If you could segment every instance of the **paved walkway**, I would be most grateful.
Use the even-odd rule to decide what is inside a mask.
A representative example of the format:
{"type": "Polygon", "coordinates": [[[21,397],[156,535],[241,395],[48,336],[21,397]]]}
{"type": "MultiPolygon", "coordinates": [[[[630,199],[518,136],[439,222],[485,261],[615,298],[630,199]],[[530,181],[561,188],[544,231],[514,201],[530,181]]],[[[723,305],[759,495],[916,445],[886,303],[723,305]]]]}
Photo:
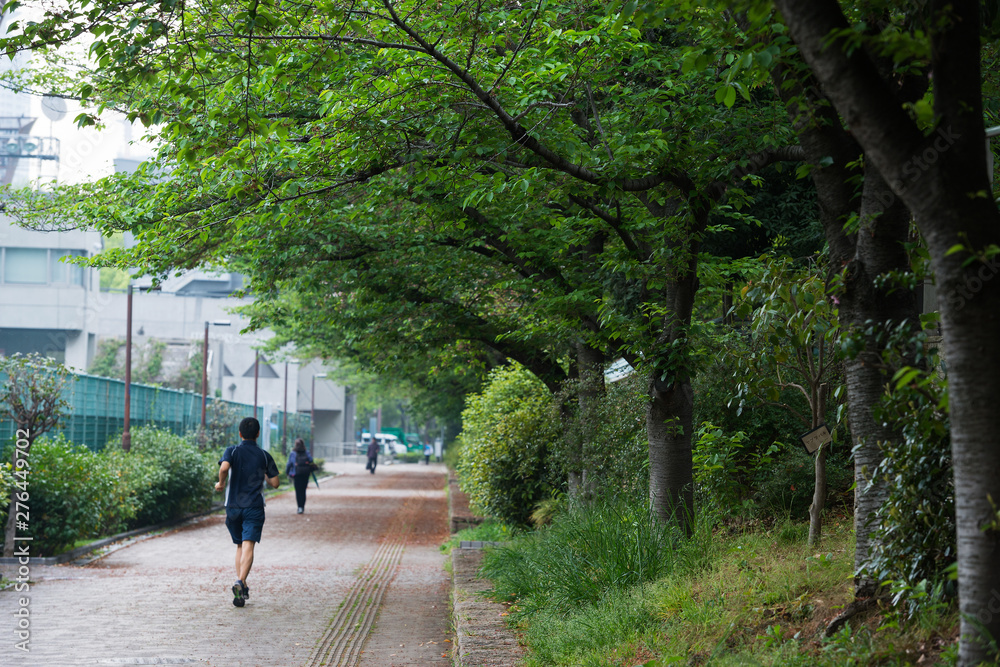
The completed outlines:
{"type": "Polygon", "coordinates": [[[449,536],[445,495],[446,473],[444,466],[403,465],[379,467],[376,476],[369,475],[361,465],[347,464],[333,469],[345,474],[309,490],[305,515],[296,515],[293,492],[269,499],[264,533],[248,583],[252,594],[244,609],[232,607],[229,589],[234,579],[234,548],[218,513],[115,552],[86,566],[32,566],[30,598],[31,650],[26,654],[15,649],[14,615],[24,594],[9,589],[0,593],[0,617],[6,619],[0,637],[0,665],[59,667],[118,664],[203,664],[217,666],[288,666],[351,665],[387,667],[399,665],[450,665],[449,578],[438,546],[449,536]]]}

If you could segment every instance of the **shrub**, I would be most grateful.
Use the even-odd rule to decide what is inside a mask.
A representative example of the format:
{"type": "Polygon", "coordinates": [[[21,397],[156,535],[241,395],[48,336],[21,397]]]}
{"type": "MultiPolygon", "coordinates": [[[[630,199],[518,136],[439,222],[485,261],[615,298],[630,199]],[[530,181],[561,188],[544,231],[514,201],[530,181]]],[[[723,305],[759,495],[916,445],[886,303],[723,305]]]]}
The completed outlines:
{"type": "Polygon", "coordinates": [[[134,515],[128,524],[132,527],[152,525],[182,516],[187,513],[209,507],[217,474],[216,456],[200,452],[182,437],[155,427],[141,427],[132,431],[131,452],[125,452],[117,447],[106,447],[100,455],[107,466],[119,473],[128,490],[134,509],[134,515]]]}
{"type": "Polygon", "coordinates": [[[742,455],[747,443],[747,435],[741,431],[729,436],[709,422],[705,422],[698,428],[692,456],[694,479],[699,502],[705,509],[717,514],[738,512],[748,503],[752,507],[749,484],[751,475],[758,465],[770,462],[770,455],[777,449],[773,444],[762,457],[752,457],[750,461],[742,455]]]}
{"type": "Polygon", "coordinates": [[[543,383],[519,364],[493,370],[483,392],[469,397],[463,415],[462,448],[458,469],[463,490],[467,493],[473,510],[514,525],[527,526],[532,510],[539,501],[549,496],[559,485],[557,471],[549,464],[550,444],[559,437],[558,420],[553,416],[551,395],[543,383]]]}
{"type": "MultiPolygon", "coordinates": [[[[879,418],[902,426],[902,441],[881,443],[885,458],[872,474],[883,477],[887,486],[887,498],[874,516],[875,537],[870,562],[864,566],[878,582],[892,582],[897,602],[912,597],[911,592],[930,590],[955,595],[955,585],[947,572],[957,558],[954,490],[948,415],[943,407],[946,403],[946,381],[935,372],[904,368],[899,374],[909,373],[909,382],[898,385],[893,396],[887,395],[875,413],[879,418]]],[[[936,603],[936,598],[910,599],[911,604],[936,603]]]]}
{"type": "Polygon", "coordinates": [[[69,443],[61,434],[53,438],[41,439],[33,444],[30,455],[31,469],[28,477],[30,500],[29,534],[33,537],[32,545],[36,555],[47,556],[58,554],[72,547],[77,541],[119,531],[132,516],[135,507],[129,500],[128,488],[105,462],[87,448],[69,443]]]}
{"type": "Polygon", "coordinates": [[[448,468],[457,469],[460,463],[461,457],[461,439],[457,439],[452,442],[447,444],[443,450],[443,461],[448,468]]]}
{"type": "Polygon", "coordinates": [[[397,456],[397,461],[404,463],[415,463],[422,462],[424,458],[423,452],[407,452],[397,456]]]}
{"type": "MultiPolygon", "coordinates": [[[[239,444],[238,424],[245,415],[242,407],[237,405],[218,400],[209,400],[206,409],[206,428],[203,433],[200,429],[188,434],[192,443],[205,450],[217,450],[221,453],[227,446],[239,444]]],[[[267,425],[262,423],[262,427],[267,425]]]]}
{"type": "MultiPolygon", "coordinates": [[[[287,454],[281,452],[279,448],[272,446],[269,452],[274,460],[279,472],[279,476],[284,477],[286,470],[288,458],[287,454]]],[[[214,459],[214,463],[217,463],[224,451],[222,449],[214,459]]],[[[318,465],[322,465],[322,459],[314,459],[314,462],[318,465]]],[[[216,467],[213,474],[217,475],[217,467],[216,467]]],[[[216,477],[212,479],[218,479],[216,477]]]]}
{"type": "MultiPolygon", "coordinates": [[[[814,457],[807,454],[799,443],[791,444],[777,442],[777,453],[771,455],[771,462],[758,468],[755,473],[753,484],[753,497],[762,515],[778,519],[782,518],[807,519],[814,492],[814,457]]],[[[837,442],[830,447],[826,463],[827,487],[827,509],[838,505],[850,509],[853,505],[853,467],[849,443],[837,442]]]]}

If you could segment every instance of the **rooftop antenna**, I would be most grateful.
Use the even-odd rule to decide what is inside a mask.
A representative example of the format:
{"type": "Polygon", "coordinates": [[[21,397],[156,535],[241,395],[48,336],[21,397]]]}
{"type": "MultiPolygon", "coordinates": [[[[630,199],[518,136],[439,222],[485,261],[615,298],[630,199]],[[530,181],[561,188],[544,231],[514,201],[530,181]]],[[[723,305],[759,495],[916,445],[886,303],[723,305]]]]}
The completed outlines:
{"type": "MultiPolygon", "coordinates": [[[[65,100],[61,97],[47,95],[42,97],[41,104],[43,115],[50,120],[50,128],[49,137],[50,141],[54,146],[53,138],[54,134],[53,129],[53,123],[59,121],[66,117],[67,113],[67,105],[65,100]]],[[[57,161],[55,179],[58,180],[58,163],[57,161]]],[[[39,178],[41,178],[41,164],[39,167],[39,178]]]]}
{"type": "Polygon", "coordinates": [[[41,101],[42,112],[50,121],[50,139],[53,135],[53,131],[52,126],[54,122],[62,120],[67,115],[67,106],[65,101],[62,97],[48,96],[44,96],[41,101]]]}

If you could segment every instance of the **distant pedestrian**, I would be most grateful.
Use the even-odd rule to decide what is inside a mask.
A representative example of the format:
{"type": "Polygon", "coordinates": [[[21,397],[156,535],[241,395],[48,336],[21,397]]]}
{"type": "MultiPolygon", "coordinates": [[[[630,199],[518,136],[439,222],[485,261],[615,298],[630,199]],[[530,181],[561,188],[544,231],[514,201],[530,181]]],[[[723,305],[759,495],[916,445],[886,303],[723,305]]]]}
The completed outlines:
{"type": "Polygon", "coordinates": [[[431,444],[427,443],[424,445],[424,449],[425,465],[429,465],[431,455],[433,454],[433,448],[431,444]]]}
{"type": "Polygon", "coordinates": [[[317,467],[312,458],[306,449],[303,439],[297,437],[293,450],[289,455],[285,473],[293,479],[298,510],[298,514],[303,514],[306,501],[306,491],[310,477],[317,467]]]}
{"type": "Polygon", "coordinates": [[[367,459],[366,470],[370,470],[370,473],[374,475],[378,460],[378,443],[374,436],[373,436],[367,448],[367,459]]]}
{"type": "Polygon", "coordinates": [[[220,460],[219,480],[215,487],[216,492],[225,490],[226,524],[236,548],[235,562],[237,579],[232,588],[234,606],[243,607],[249,596],[249,589],[246,583],[253,562],[255,545],[260,542],[265,519],[264,482],[274,488],[279,487],[279,472],[273,459],[269,453],[259,448],[256,441],[260,433],[260,423],[253,416],[242,420],[239,426],[240,444],[228,447],[220,460]]]}

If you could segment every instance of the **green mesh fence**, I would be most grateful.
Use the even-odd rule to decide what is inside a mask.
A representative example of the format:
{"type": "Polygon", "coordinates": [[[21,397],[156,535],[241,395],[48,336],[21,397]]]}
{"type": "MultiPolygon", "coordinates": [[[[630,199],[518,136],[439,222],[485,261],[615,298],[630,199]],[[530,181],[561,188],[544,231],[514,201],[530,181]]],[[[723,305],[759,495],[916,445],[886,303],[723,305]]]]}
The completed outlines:
{"type": "MultiPolygon", "coordinates": [[[[112,439],[119,440],[124,427],[125,382],[118,380],[82,374],[72,374],[62,394],[69,407],[59,430],[72,442],[84,445],[93,450],[100,450],[112,439]]],[[[153,425],[181,435],[199,429],[201,422],[201,394],[132,383],[131,391],[130,428],[153,425]]],[[[291,444],[297,436],[309,440],[310,426],[309,415],[289,412],[287,416],[287,440],[291,444]]],[[[284,411],[271,411],[272,423],[278,427],[270,429],[272,448],[280,447],[285,421],[284,411]]],[[[13,438],[15,427],[9,413],[4,410],[0,412],[0,442],[6,442],[13,438]]],[[[253,414],[253,406],[210,397],[209,404],[221,403],[230,407],[232,413],[242,418],[253,414]]],[[[265,429],[263,406],[258,406],[257,417],[265,429]]],[[[0,383],[6,383],[7,377],[0,372],[0,383]]],[[[234,439],[237,424],[233,423],[234,439]]]]}

